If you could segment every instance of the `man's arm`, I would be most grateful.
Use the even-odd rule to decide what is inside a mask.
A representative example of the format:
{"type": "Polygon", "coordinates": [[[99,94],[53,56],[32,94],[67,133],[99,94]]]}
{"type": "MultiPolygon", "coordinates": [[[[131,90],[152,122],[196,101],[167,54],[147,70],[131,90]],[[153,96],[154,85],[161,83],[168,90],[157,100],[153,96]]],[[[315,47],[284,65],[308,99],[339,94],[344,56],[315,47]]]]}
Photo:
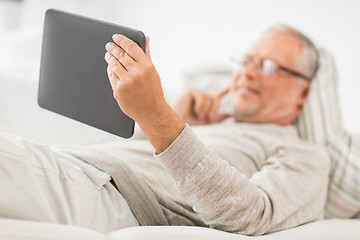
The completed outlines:
{"type": "Polygon", "coordinates": [[[110,43],[106,45],[107,52],[105,58],[109,65],[107,69],[109,78],[114,92],[114,96],[123,112],[138,123],[145,135],[155,148],[157,153],[164,151],[175,139],[184,128],[184,124],[183,120],[190,124],[211,124],[222,120],[228,117],[228,115],[218,113],[221,98],[228,93],[228,88],[214,94],[209,94],[193,89],[184,94],[175,106],[175,111],[181,116],[179,117],[166,102],[164,96],[161,85],[160,78],[151,60],[149,46],[149,40],[147,37],[147,46],[145,54],[133,41],[121,35],[114,35],[113,39],[117,45],[110,43]]]}
{"type": "MultiPolygon", "coordinates": [[[[172,143],[170,147],[156,157],[166,166],[168,171],[176,182],[177,187],[206,224],[215,229],[247,235],[258,235],[290,228],[316,220],[321,216],[326,198],[329,168],[329,160],[324,150],[304,142],[287,143],[285,139],[282,148],[277,147],[259,171],[248,177],[237,169],[231,166],[214,151],[203,144],[188,125],[177,139],[172,143]]],[[[234,147],[242,142],[234,142],[234,137],[224,143],[234,147]]]]}

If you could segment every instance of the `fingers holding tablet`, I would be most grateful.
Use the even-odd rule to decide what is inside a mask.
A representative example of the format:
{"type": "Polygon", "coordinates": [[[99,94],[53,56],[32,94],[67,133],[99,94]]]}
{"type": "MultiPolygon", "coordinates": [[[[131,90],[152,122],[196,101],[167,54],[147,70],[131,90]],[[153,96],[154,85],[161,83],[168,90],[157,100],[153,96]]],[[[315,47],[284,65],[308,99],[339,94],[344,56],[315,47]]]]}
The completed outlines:
{"type": "Polygon", "coordinates": [[[118,34],[114,34],[112,37],[113,41],[123,50],[136,62],[140,62],[144,60],[145,58],[145,54],[144,52],[135,42],[128,38],[123,35],[118,34]]]}
{"type": "Polygon", "coordinates": [[[105,47],[107,51],[105,55],[105,59],[110,66],[112,66],[115,72],[117,68],[121,67],[126,71],[131,67],[131,63],[135,61],[122,49],[115,44],[108,42],[105,47]]]}
{"type": "Polygon", "coordinates": [[[117,89],[120,82],[120,80],[118,76],[114,73],[110,66],[111,65],[108,65],[107,70],[107,74],[110,81],[113,92],[117,89]]]}

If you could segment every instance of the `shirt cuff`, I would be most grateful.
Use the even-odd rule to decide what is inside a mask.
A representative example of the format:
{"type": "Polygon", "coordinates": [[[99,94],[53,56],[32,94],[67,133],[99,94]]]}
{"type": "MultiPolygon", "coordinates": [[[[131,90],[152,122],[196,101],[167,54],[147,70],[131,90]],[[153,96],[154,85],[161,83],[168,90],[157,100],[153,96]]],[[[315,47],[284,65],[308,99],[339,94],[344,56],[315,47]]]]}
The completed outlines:
{"type": "Polygon", "coordinates": [[[155,158],[162,162],[175,180],[180,180],[185,178],[183,177],[188,177],[190,173],[194,173],[195,169],[199,166],[203,159],[206,159],[209,152],[207,148],[200,140],[196,135],[187,123],[185,127],[180,134],[167,149],[159,154],[154,154],[155,158]]]}

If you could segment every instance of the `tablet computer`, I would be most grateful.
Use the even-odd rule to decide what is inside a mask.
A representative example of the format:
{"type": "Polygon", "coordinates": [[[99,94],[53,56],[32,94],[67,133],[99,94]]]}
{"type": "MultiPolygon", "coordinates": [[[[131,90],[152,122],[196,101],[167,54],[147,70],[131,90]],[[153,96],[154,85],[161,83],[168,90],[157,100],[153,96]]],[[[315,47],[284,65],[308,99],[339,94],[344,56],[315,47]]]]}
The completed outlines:
{"type": "Polygon", "coordinates": [[[117,33],[122,34],[133,40],[145,51],[146,44],[145,35],[140,31],[127,27],[53,9],[50,9],[46,12],[45,17],[42,47],[38,96],[38,104],[43,108],[124,138],[128,138],[132,136],[134,132],[134,121],[122,112],[113,96],[112,89],[107,74],[107,64],[104,58],[106,52],[105,47],[106,43],[112,41],[112,35],[117,33]]]}

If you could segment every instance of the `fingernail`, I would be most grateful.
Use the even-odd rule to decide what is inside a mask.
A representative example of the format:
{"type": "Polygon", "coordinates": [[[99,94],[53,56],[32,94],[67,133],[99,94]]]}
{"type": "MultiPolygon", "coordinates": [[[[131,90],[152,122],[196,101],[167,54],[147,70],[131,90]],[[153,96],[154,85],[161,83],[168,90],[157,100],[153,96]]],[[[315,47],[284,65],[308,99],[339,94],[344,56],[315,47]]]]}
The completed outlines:
{"type": "Polygon", "coordinates": [[[116,39],[120,36],[118,34],[114,34],[112,37],[114,39],[116,39]]]}
{"type": "Polygon", "coordinates": [[[110,58],[110,54],[107,52],[106,51],[105,58],[107,60],[111,59],[110,58]]]}
{"type": "Polygon", "coordinates": [[[105,47],[106,49],[110,49],[112,45],[112,43],[108,42],[105,47]]]}

